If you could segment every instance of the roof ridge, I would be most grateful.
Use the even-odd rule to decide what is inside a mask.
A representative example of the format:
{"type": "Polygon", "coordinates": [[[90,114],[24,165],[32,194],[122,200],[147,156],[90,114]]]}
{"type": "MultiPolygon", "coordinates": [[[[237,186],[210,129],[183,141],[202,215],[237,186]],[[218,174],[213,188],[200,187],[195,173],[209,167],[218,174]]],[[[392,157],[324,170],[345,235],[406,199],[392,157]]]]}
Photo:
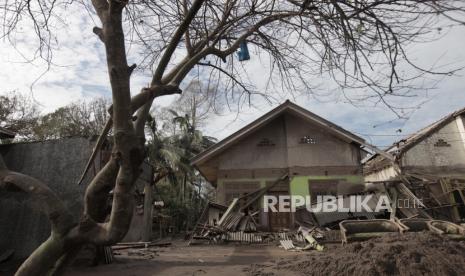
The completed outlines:
{"type": "Polygon", "coordinates": [[[279,105],[230,135],[208,148],[191,159],[191,163],[195,164],[215,153],[215,151],[220,150],[225,147],[229,147],[231,143],[233,143],[235,139],[241,139],[241,136],[255,131],[287,110],[292,111],[306,117],[309,120],[311,120],[320,125],[327,128],[345,139],[361,144],[365,144],[365,140],[332,122],[302,107],[287,99],[285,102],[279,105]]]}

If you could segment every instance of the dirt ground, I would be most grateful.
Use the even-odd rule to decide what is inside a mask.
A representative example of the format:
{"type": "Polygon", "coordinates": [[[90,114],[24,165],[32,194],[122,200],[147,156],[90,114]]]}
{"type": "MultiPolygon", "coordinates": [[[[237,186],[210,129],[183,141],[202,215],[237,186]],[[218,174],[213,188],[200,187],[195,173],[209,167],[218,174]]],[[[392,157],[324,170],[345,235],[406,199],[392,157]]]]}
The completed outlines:
{"type": "MultiPolygon", "coordinates": [[[[108,265],[103,265],[95,267],[78,268],[74,268],[65,274],[67,276],[76,276],[80,275],[91,276],[123,275],[128,276],[136,276],[167,275],[171,276],[184,275],[194,276],[201,275],[235,276],[242,275],[251,275],[256,266],[261,266],[276,265],[276,260],[283,258],[295,258],[303,252],[289,252],[275,245],[199,245],[187,246],[185,242],[174,242],[172,246],[166,247],[152,247],[145,249],[129,249],[122,251],[117,251],[122,255],[116,255],[114,264],[108,265]]],[[[287,275],[300,275],[289,270],[287,275]]]]}
{"type": "Polygon", "coordinates": [[[452,241],[427,233],[406,233],[402,235],[392,235],[363,242],[356,242],[343,246],[339,244],[329,244],[323,252],[310,251],[300,252],[289,252],[275,245],[204,245],[186,246],[185,242],[174,242],[172,246],[163,248],[131,249],[119,251],[114,264],[87,268],[74,268],[67,272],[67,276],[83,275],[87,276],[126,275],[130,276],[161,275],[175,276],[180,275],[231,275],[235,276],[242,275],[290,275],[408,275],[465,275],[465,241],[452,241]]]}
{"type": "MultiPolygon", "coordinates": [[[[112,264],[89,267],[72,267],[67,270],[65,276],[141,276],[162,275],[173,276],[184,275],[195,276],[204,275],[225,276],[229,275],[236,276],[245,275],[262,276],[285,275],[361,275],[365,276],[382,275],[465,275],[465,241],[453,241],[428,233],[405,233],[401,235],[394,234],[362,242],[353,242],[343,246],[339,244],[328,244],[323,252],[312,251],[291,252],[283,249],[274,244],[270,245],[245,245],[235,244],[187,246],[186,241],[176,240],[169,247],[153,247],[138,249],[127,249],[116,251],[115,259],[112,264]]],[[[13,275],[14,268],[8,272],[0,268],[0,276],[13,275]]]]}

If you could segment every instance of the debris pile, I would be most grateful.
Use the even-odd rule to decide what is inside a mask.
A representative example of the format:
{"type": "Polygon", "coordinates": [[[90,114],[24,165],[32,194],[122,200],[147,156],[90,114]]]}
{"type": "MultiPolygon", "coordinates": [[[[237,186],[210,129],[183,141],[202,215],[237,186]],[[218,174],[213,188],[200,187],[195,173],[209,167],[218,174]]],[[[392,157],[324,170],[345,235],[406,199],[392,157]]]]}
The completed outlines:
{"type": "Polygon", "coordinates": [[[265,240],[262,235],[248,234],[250,232],[256,232],[258,224],[256,218],[260,211],[253,209],[259,199],[268,191],[279,183],[288,179],[288,174],[286,173],[270,185],[259,189],[251,193],[246,194],[241,197],[235,198],[233,200],[217,223],[212,224],[208,217],[209,209],[211,205],[208,203],[197,223],[194,230],[191,234],[191,239],[189,244],[191,244],[193,240],[200,240],[219,241],[217,240],[229,241],[262,242],[265,240]]]}
{"type": "MultiPolygon", "coordinates": [[[[465,243],[442,238],[429,232],[419,233],[407,233],[401,235],[394,233],[385,235],[381,237],[362,242],[350,243],[341,248],[332,248],[325,250],[325,254],[297,256],[291,260],[283,260],[279,262],[280,267],[307,275],[423,275],[465,275],[465,243]]],[[[254,275],[263,275],[259,272],[254,275]]]]}
{"type": "MultiPolygon", "coordinates": [[[[424,197],[425,189],[419,189],[419,181],[414,182],[403,175],[396,183],[378,183],[377,188],[373,190],[367,189],[364,193],[357,193],[362,199],[367,198],[366,203],[373,211],[381,195],[387,195],[390,200],[392,209],[389,213],[384,211],[376,212],[323,212],[321,208],[313,208],[309,212],[306,207],[298,209],[293,219],[299,230],[284,229],[280,232],[264,232],[259,223],[260,208],[257,204],[261,198],[275,186],[288,180],[287,173],[269,185],[233,199],[229,206],[215,204],[207,206],[191,236],[190,244],[195,240],[205,240],[209,242],[273,243],[278,244],[286,250],[304,250],[313,249],[319,251],[324,249],[323,244],[334,243],[347,243],[355,241],[362,241],[385,236],[391,233],[399,233],[425,231],[442,236],[447,239],[465,240],[465,227],[448,221],[437,220],[429,207],[432,201],[422,202],[419,197],[424,197]],[[217,208],[217,219],[210,219],[209,214],[209,208],[217,208]],[[412,206],[397,208],[397,201],[416,203],[412,206]]],[[[342,196],[342,200],[349,201],[350,197],[342,196]]]]}

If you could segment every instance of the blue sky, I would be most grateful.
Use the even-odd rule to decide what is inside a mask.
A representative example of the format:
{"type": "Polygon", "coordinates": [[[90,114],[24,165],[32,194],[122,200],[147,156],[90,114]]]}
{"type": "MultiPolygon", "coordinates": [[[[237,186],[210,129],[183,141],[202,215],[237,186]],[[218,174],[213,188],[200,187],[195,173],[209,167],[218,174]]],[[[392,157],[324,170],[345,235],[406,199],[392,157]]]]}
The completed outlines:
{"type": "MultiPolygon", "coordinates": [[[[1,52],[0,59],[0,82],[2,86],[0,94],[15,90],[19,93],[31,94],[46,113],[74,101],[110,96],[103,46],[91,31],[94,24],[88,14],[67,16],[58,34],[59,43],[55,46],[53,64],[49,71],[42,75],[46,69],[46,65],[43,61],[25,62],[23,56],[30,57],[34,54],[34,43],[29,43],[34,35],[23,31],[16,33],[15,50],[7,40],[0,41],[1,52]]],[[[358,107],[353,106],[336,96],[324,102],[307,95],[295,97],[288,91],[282,91],[272,104],[262,99],[255,99],[253,107],[245,106],[239,111],[226,112],[220,116],[213,116],[204,130],[207,134],[221,139],[234,132],[284,101],[288,98],[303,107],[363,137],[374,144],[383,147],[439,119],[449,113],[465,106],[465,72],[461,71],[455,76],[444,78],[437,85],[436,89],[419,93],[423,97],[406,99],[413,105],[421,101],[428,100],[420,109],[416,110],[408,121],[395,120],[395,115],[382,106],[373,107],[368,104],[358,107]],[[401,133],[396,132],[401,129],[401,133]]],[[[449,31],[442,31],[440,40],[425,44],[408,45],[409,52],[418,64],[428,66],[436,62],[440,66],[444,65],[448,68],[465,66],[465,27],[457,27],[449,31]]],[[[264,91],[265,66],[252,51],[251,60],[244,64],[250,73],[248,77],[259,91],[264,91]]],[[[148,73],[136,72],[132,80],[132,90],[137,92],[150,81],[148,73]]],[[[157,99],[156,105],[166,106],[177,99],[176,95],[157,99]]],[[[129,49],[129,64],[138,62],[137,49],[129,49]]]]}

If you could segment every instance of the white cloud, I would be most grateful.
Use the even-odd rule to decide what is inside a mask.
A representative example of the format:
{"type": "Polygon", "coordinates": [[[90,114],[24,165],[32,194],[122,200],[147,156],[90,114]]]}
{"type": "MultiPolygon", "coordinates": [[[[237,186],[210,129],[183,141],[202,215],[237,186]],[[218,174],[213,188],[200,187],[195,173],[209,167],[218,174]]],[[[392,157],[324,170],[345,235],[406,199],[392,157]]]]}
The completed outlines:
{"type": "MultiPolygon", "coordinates": [[[[259,99],[253,102],[254,107],[245,107],[238,113],[234,111],[212,118],[205,130],[208,134],[223,138],[249,123],[288,98],[300,105],[334,122],[351,131],[364,134],[387,135],[396,135],[396,129],[402,129],[402,135],[412,132],[465,105],[465,80],[463,76],[445,78],[439,83],[436,90],[430,92],[431,100],[416,111],[409,121],[405,122],[398,121],[388,122],[395,118],[391,112],[382,107],[362,107],[356,108],[343,102],[342,97],[336,97],[337,103],[331,97],[329,102],[321,102],[310,96],[294,96],[288,90],[275,95],[277,100],[271,104],[259,99]]],[[[103,45],[91,31],[94,23],[87,13],[67,15],[64,23],[60,23],[58,32],[59,44],[55,46],[53,65],[50,70],[35,83],[32,91],[35,98],[43,106],[45,111],[50,111],[76,100],[102,96],[110,96],[109,84],[103,45]]],[[[30,87],[45,70],[45,62],[38,60],[31,63],[24,63],[22,57],[4,39],[0,44],[2,51],[0,58],[0,80],[1,86],[0,93],[16,90],[22,93],[30,93],[30,87]]],[[[438,65],[448,65],[465,66],[465,53],[462,48],[465,43],[465,28],[456,28],[449,32],[441,31],[444,36],[441,40],[426,44],[417,44],[408,46],[409,52],[420,65],[428,66],[440,58],[438,65]]],[[[248,77],[258,90],[264,92],[269,64],[266,55],[259,55],[252,51],[251,60],[242,63],[249,73],[248,77]]],[[[18,33],[16,47],[29,56],[33,53],[34,45],[30,43],[34,34],[26,33],[18,33]]],[[[135,94],[151,80],[149,74],[137,71],[133,75],[131,89],[135,94]]],[[[396,136],[363,136],[377,145],[387,145],[397,138],[396,136]]],[[[167,106],[179,96],[168,96],[156,100],[156,105],[167,106]]],[[[131,48],[129,54],[130,63],[137,62],[137,48],[131,48]]],[[[315,83],[325,82],[323,79],[315,79],[315,83]]],[[[411,102],[416,99],[403,99],[411,102]]]]}

